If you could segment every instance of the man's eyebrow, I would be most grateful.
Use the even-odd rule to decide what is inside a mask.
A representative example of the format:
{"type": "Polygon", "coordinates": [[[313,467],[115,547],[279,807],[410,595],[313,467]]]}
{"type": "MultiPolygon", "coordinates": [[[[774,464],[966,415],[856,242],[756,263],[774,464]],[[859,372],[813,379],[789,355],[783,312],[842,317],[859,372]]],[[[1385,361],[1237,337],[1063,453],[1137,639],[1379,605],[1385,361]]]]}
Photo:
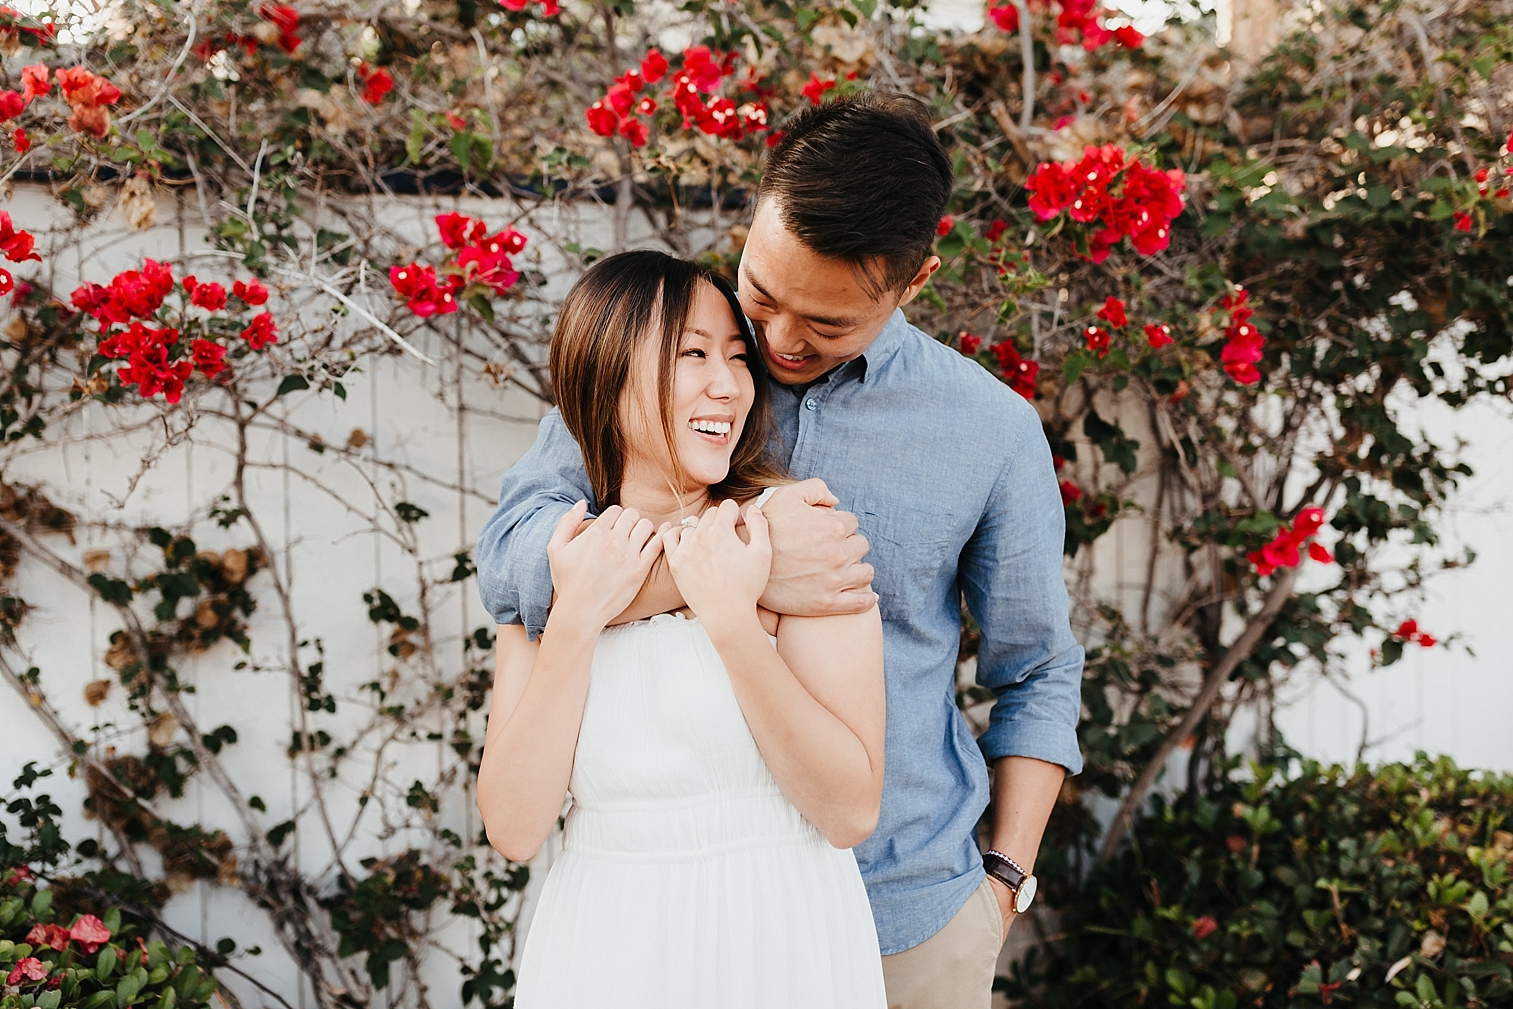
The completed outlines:
{"type": "MultiPolygon", "coordinates": [[[[810,315],[803,315],[805,320],[818,325],[841,329],[849,328],[856,325],[856,320],[846,317],[841,317],[810,315]]],[[[779,300],[754,278],[749,270],[743,268],[742,276],[759,294],[768,300],[778,304],[779,300]]]]}

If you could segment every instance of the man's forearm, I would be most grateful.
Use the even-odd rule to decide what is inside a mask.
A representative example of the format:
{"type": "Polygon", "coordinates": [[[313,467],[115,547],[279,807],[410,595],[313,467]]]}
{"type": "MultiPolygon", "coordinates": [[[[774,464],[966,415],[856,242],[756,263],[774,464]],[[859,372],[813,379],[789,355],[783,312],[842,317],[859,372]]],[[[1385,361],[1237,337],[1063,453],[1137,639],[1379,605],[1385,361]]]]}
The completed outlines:
{"type": "Polygon", "coordinates": [[[1062,765],[1024,756],[1006,756],[995,762],[992,796],[994,811],[991,848],[1017,861],[1027,872],[1032,873],[1044,831],[1066,774],[1062,765]]]}
{"type": "Polygon", "coordinates": [[[684,608],[685,604],[680,591],[677,587],[668,568],[665,555],[658,557],[641,589],[630,605],[610,622],[609,626],[615,626],[684,608]]]}

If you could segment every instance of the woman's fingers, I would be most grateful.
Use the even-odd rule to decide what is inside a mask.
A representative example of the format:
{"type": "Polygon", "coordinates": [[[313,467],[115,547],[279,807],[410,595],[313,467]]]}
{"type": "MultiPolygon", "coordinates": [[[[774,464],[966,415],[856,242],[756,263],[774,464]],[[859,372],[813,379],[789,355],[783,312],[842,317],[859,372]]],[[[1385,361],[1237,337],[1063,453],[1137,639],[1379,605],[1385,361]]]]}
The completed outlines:
{"type": "Polygon", "coordinates": [[[642,518],[638,520],[630,530],[629,539],[632,546],[639,550],[655,535],[655,528],[649,519],[642,518]]]}
{"type": "Polygon", "coordinates": [[[752,506],[746,514],[746,522],[750,536],[749,546],[754,549],[761,550],[770,550],[769,529],[767,521],[759,506],[752,506]]]}
{"type": "Polygon", "coordinates": [[[574,538],[576,528],[586,514],[588,505],[586,500],[580,498],[559,521],[549,542],[548,549],[555,549],[565,545],[574,538]]]}

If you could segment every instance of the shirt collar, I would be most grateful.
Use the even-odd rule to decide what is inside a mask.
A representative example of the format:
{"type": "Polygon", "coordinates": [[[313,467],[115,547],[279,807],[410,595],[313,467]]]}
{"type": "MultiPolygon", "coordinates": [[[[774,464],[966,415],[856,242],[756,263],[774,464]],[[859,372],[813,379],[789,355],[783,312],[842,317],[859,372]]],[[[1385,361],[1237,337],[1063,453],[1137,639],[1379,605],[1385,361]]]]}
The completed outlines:
{"type": "Polygon", "coordinates": [[[895,310],[875,339],[856,361],[858,380],[864,382],[868,374],[883,366],[903,345],[909,326],[901,308],[895,310]]]}

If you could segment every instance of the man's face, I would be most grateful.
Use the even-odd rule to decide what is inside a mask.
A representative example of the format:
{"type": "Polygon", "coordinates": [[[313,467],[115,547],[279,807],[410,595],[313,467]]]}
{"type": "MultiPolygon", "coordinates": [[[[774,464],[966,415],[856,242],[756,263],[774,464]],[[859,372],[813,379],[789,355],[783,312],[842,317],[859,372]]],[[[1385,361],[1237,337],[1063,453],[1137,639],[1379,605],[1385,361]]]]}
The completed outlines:
{"type": "Polygon", "coordinates": [[[740,264],[738,291],[741,307],[753,324],[770,374],[782,384],[809,383],[841,364],[863,355],[897,307],[911,301],[941,262],[931,255],[904,291],[886,292],[876,299],[859,284],[855,268],[842,260],[823,257],[807,248],[783,226],[777,202],[770,197],[759,202],[740,264]]]}

